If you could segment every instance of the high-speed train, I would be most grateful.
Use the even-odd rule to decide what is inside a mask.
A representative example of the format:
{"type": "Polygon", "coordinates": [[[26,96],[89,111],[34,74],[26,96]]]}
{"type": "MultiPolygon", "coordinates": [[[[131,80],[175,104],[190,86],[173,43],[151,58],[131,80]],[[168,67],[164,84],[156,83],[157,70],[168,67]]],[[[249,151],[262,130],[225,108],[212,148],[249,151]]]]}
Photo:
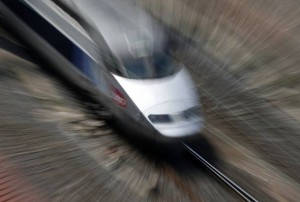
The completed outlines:
{"type": "Polygon", "coordinates": [[[169,40],[161,26],[142,10],[138,8],[129,0],[1,0],[0,5],[1,15],[21,38],[56,69],[74,83],[89,92],[107,108],[118,121],[132,129],[138,130],[141,134],[156,140],[169,139],[178,139],[199,134],[203,127],[203,118],[200,112],[200,102],[195,86],[185,66],[172,57],[172,51],[169,40]]]}

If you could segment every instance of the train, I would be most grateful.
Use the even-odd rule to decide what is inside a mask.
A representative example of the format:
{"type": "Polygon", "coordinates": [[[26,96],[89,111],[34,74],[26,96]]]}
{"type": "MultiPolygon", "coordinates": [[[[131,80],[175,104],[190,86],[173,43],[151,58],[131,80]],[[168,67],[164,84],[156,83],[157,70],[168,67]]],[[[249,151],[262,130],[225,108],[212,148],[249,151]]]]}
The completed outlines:
{"type": "Polygon", "coordinates": [[[204,118],[201,112],[200,98],[190,74],[185,66],[174,57],[174,50],[172,43],[163,27],[160,23],[130,0],[11,0],[1,0],[0,5],[1,15],[5,20],[20,37],[55,69],[64,75],[70,81],[88,92],[109,110],[114,119],[126,127],[137,131],[139,135],[156,141],[177,140],[198,135],[203,129],[204,118]]]}

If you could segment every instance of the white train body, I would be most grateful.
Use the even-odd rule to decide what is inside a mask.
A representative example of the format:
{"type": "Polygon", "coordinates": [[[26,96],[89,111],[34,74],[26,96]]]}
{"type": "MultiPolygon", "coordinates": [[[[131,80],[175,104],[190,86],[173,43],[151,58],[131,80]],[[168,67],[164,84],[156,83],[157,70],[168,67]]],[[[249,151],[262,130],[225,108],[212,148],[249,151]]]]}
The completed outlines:
{"type": "Polygon", "coordinates": [[[0,5],[3,15],[9,19],[10,23],[14,23],[16,31],[22,30],[24,34],[24,39],[44,57],[48,59],[54,66],[71,80],[90,92],[111,111],[116,118],[124,124],[140,130],[141,134],[146,133],[150,138],[157,139],[164,137],[173,139],[196,135],[203,129],[203,118],[200,112],[200,104],[196,89],[188,72],[184,65],[171,57],[167,38],[161,27],[150,17],[127,0],[22,0],[15,1],[5,0],[0,5]],[[26,19],[26,15],[36,20],[36,23],[26,19]],[[44,31],[49,29],[49,35],[44,31]],[[42,20],[37,20],[38,15],[42,20]],[[43,28],[36,24],[42,24],[43,28]]]}

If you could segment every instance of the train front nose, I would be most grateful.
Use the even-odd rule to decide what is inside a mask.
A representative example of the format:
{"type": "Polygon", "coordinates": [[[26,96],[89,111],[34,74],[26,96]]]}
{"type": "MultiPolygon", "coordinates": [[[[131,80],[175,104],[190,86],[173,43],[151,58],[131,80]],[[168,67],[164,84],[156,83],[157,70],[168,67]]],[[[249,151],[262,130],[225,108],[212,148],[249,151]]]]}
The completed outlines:
{"type": "Polygon", "coordinates": [[[161,135],[172,138],[177,138],[189,136],[198,135],[202,128],[201,124],[203,124],[199,122],[197,123],[191,123],[184,125],[179,125],[175,126],[175,125],[167,127],[157,126],[155,127],[161,135]]]}
{"type": "Polygon", "coordinates": [[[203,125],[202,114],[201,116],[200,106],[194,103],[188,101],[174,102],[170,101],[170,102],[161,103],[154,106],[149,109],[144,111],[143,113],[149,121],[160,134],[167,137],[174,138],[195,135],[202,131],[203,125]]]}

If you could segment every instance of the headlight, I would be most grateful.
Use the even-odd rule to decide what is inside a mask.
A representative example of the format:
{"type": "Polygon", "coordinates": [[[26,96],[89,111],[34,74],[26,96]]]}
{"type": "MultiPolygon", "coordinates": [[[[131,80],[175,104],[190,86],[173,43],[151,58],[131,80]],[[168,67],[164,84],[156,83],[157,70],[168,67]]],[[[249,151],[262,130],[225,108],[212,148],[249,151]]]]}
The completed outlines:
{"type": "Polygon", "coordinates": [[[170,116],[165,114],[166,115],[149,115],[148,117],[152,123],[171,123],[172,121],[171,117],[170,116]]]}
{"type": "Polygon", "coordinates": [[[182,112],[174,114],[169,114],[153,115],[149,115],[148,117],[152,123],[167,123],[178,122],[187,121],[195,119],[199,119],[201,114],[200,113],[200,108],[201,107],[197,106],[188,109],[182,112]]]}

